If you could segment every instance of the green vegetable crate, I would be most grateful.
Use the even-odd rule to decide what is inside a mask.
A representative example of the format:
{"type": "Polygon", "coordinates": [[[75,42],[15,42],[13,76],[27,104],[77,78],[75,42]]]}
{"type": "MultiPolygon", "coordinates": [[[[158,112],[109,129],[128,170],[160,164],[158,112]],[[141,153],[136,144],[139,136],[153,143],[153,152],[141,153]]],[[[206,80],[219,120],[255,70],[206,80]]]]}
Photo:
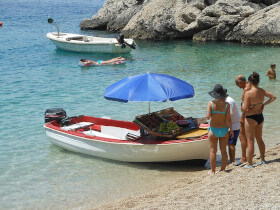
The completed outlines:
{"type": "Polygon", "coordinates": [[[148,114],[137,116],[134,121],[136,123],[146,131],[146,132],[155,137],[172,138],[177,136],[178,135],[182,134],[183,130],[183,129],[176,124],[175,121],[184,119],[184,117],[174,110],[173,107],[171,107],[166,109],[155,112],[150,113],[148,114]]]}

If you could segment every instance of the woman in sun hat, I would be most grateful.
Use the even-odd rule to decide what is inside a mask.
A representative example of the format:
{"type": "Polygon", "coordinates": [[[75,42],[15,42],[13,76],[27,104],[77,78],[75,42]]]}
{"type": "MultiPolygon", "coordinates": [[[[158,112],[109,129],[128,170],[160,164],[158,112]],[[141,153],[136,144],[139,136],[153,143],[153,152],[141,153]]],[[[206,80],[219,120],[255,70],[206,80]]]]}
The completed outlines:
{"type": "Polygon", "coordinates": [[[222,85],[216,84],[213,90],[209,92],[209,95],[216,99],[208,103],[206,119],[211,119],[210,123],[210,127],[208,129],[208,136],[210,147],[210,161],[211,171],[209,171],[209,174],[215,174],[216,166],[216,162],[217,144],[219,140],[219,142],[222,159],[221,171],[224,171],[226,167],[228,158],[226,148],[228,143],[229,135],[229,128],[230,130],[230,136],[233,136],[232,124],[230,114],[230,106],[225,100],[228,95],[226,89],[224,89],[222,85]]]}

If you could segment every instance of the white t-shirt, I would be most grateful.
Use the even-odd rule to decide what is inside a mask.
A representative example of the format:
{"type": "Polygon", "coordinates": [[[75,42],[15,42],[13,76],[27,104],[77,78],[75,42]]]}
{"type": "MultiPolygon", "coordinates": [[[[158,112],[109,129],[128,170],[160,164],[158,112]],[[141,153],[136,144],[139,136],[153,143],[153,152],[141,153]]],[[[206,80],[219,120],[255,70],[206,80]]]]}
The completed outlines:
{"type": "Polygon", "coordinates": [[[226,99],[226,103],[227,101],[230,105],[230,112],[232,124],[232,129],[235,130],[239,130],[240,128],[240,117],[241,117],[237,106],[235,100],[229,96],[226,99]]]}

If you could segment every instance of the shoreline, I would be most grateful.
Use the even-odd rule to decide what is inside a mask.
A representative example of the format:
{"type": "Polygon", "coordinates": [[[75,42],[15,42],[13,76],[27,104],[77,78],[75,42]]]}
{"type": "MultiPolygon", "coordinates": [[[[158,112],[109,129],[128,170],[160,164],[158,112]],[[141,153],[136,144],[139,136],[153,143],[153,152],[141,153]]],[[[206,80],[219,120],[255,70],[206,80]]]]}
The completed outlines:
{"type": "MultiPolygon", "coordinates": [[[[194,209],[192,208],[201,209],[252,209],[256,208],[261,209],[275,208],[276,209],[280,208],[280,180],[279,176],[280,172],[280,142],[275,146],[266,150],[266,165],[256,166],[260,161],[258,155],[254,157],[253,162],[256,167],[252,169],[248,168],[238,167],[231,164],[227,166],[226,171],[211,176],[207,174],[207,170],[203,171],[197,176],[189,178],[181,178],[162,187],[138,196],[132,196],[110,202],[90,209],[194,209]]],[[[256,150],[258,151],[257,145],[256,150]]]]}

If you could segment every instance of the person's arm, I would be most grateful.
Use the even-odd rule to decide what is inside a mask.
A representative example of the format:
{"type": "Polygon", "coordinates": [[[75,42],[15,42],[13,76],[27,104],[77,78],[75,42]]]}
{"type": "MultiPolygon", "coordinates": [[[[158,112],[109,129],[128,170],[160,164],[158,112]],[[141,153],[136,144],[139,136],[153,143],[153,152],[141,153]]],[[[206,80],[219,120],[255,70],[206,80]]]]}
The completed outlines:
{"type": "Polygon", "coordinates": [[[207,107],[207,110],[206,117],[208,121],[211,117],[211,104],[210,100],[207,107]]]}
{"type": "Polygon", "coordinates": [[[229,103],[230,107],[230,115],[232,118],[234,106],[236,106],[236,103],[233,99],[231,103],[229,103]]]}
{"type": "Polygon", "coordinates": [[[270,77],[269,76],[270,71],[269,69],[266,73],[266,76],[270,77]]]}
{"type": "Polygon", "coordinates": [[[241,108],[242,110],[242,112],[246,113],[248,111],[249,103],[249,96],[248,92],[245,92],[244,97],[243,103],[241,108]]]}
{"type": "Polygon", "coordinates": [[[234,135],[234,133],[232,129],[232,124],[230,111],[231,107],[230,109],[230,104],[228,104],[226,113],[226,117],[227,125],[229,126],[230,130],[230,134],[229,134],[232,139],[234,135]]]}
{"type": "Polygon", "coordinates": [[[263,102],[263,106],[265,106],[271,103],[276,100],[276,96],[269,92],[265,90],[264,91],[264,96],[269,98],[264,104],[263,102]]]}

